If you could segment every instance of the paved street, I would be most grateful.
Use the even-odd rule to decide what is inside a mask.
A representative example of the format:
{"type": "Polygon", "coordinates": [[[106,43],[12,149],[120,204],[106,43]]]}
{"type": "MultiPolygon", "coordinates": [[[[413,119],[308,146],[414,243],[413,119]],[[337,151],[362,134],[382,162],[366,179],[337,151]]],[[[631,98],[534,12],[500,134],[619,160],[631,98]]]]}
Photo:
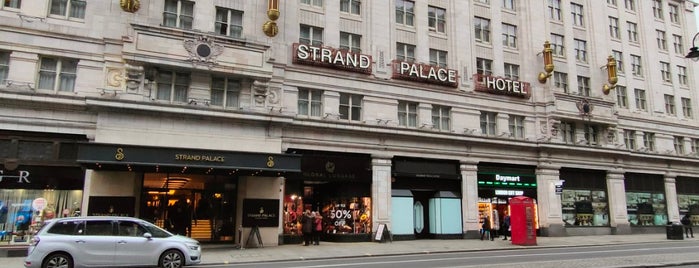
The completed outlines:
{"type": "MultiPolygon", "coordinates": [[[[354,243],[335,243],[323,242],[318,246],[285,245],[279,246],[270,246],[263,248],[253,248],[235,249],[231,247],[220,245],[204,245],[202,265],[245,263],[267,261],[304,260],[343,258],[366,256],[381,256],[411,254],[431,254],[449,252],[463,252],[489,250],[501,250],[531,248],[550,248],[573,247],[608,245],[625,245],[643,243],[660,243],[683,244],[687,246],[699,246],[699,238],[682,240],[667,240],[665,234],[645,234],[643,235],[612,235],[590,236],[552,237],[538,237],[536,246],[523,246],[513,245],[508,241],[499,240],[491,241],[483,241],[475,239],[459,240],[426,240],[398,241],[390,243],[374,243],[370,242],[354,243]]],[[[675,264],[699,264],[699,254],[663,254],[657,255],[650,251],[648,255],[633,257],[635,262],[641,261],[648,267],[675,264]]],[[[629,267],[629,258],[617,258],[616,263],[596,264],[592,266],[600,267],[629,267]]],[[[16,257],[0,259],[8,267],[22,267],[23,258],[16,257]]]]}

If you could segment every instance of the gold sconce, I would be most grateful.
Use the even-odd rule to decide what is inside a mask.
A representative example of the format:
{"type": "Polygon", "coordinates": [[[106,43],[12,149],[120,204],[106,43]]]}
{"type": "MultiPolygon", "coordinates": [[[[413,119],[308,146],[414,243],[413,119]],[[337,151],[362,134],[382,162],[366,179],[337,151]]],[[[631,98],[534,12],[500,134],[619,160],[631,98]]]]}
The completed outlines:
{"type": "Polygon", "coordinates": [[[268,6],[267,15],[270,20],[263,24],[263,31],[267,36],[272,37],[276,36],[279,30],[277,25],[275,21],[279,18],[280,14],[279,9],[279,0],[268,0],[268,6]]]}
{"type": "Polygon", "coordinates": [[[553,58],[552,52],[551,45],[549,41],[544,42],[544,49],[542,52],[544,60],[544,68],[545,72],[541,72],[538,77],[539,82],[542,83],[546,83],[548,78],[551,77],[552,73],[554,69],[553,58]]]}
{"type": "Polygon", "coordinates": [[[618,81],[617,72],[617,65],[616,61],[614,57],[610,55],[607,59],[607,63],[605,66],[607,70],[608,80],[609,84],[605,84],[603,87],[603,92],[606,96],[610,93],[611,89],[614,89],[618,81]]]}

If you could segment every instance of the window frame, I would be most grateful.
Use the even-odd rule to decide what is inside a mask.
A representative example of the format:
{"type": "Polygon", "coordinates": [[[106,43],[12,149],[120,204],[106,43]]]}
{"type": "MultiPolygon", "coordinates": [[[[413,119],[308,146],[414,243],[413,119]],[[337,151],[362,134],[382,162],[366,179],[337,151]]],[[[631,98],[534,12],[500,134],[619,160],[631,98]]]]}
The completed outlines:
{"type": "Polygon", "coordinates": [[[518,139],[524,139],[525,131],[525,118],[524,116],[514,115],[509,115],[508,118],[508,128],[512,137],[518,139]]]}
{"type": "Polygon", "coordinates": [[[619,19],[615,17],[609,16],[609,26],[610,36],[615,39],[620,39],[620,32],[619,19]]]}
{"type": "Polygon", "coordinates": [[[491,44],[491,36],[492,32],[490,26],[490,19],[485,18],[481,17],[474,17],[474,40],[479,43],[491,44]]]}
{"type": "Polygon", "coordinates": [[[299,43],[308,45],[316,47],[322,47],[324,43],[323,37],[324,35],[324,29],[320,27],[313,26],[305,24],[300,24],[299,33],[299,43]],[[316,39],[319,34],[320,36],[320,40],[316,39]],[[307,36],[308,37],[304,37],[304,35],[307,36]]]}
{"type": "Polygon", "coordinates": [[[643,136],[643,140],[644,146],[647,150],[652,152],[656,150],[655,141],[655,133],[649,132],[644,132],[643,136]]]}
{"type": "Polygon", "coordinates": [[[447,68],[448,64],[447,65],[448,57],[448,52],[446,51],[434,49],[430,49],[429,51],[430,59],[430,65],[435,66],[439,66],[443,68],[447,68]]]}
{"type": "Polygon", "coordinates": [[[340,49],[359,54],[360,53],[362,52],[361,45],[362,36],[360,35],[341,31],[340,34],[340,49]]]}
{"type": "Polygon", "coordinates": [[[445,131],[451,131],[451,107],[447,106],[432,104],[431,116],[432,128],[435,129],[445,131]]]}
{"type": "Polygon", "coordinates": [[[363,96],[361,95],[346,93],[340,93],[340,100],[339,105],[340,119],[350,121],[362,121],[363,96]],[[347,111],[347,113],[343,115],[343,111],[347,111]]]}
{"type": "Polygon", "coordinates": [[[157,73],[156,84],[156,92],[154,100],[166,102],[171,103],[187,103],[190,89],[191,85],[191,73],[182,72],[178,72],[173,70],[161,70],[157,73]],[[179,85],[181,87],[185,85],[178,80],[178,76],[184,76],[187,78],[180,78],[182,79],[186,79],[188,83],[187,84],[184,90],[185,92],[184,99],[177,98],[178,92],[183,90],[178,88],[179,85]],[[161,89],[161,85],[169,85],[167,96],[167,99],[161,97],[160,91],[166,89],[164,88],[161,89]],[[164,83],[164,79],[161,79],[163,75],[168,74],[171,76],[169,83],[164,83]]]}
{"type": "Polygon", "coordinates": [[[481,134],[489,136],[493,136],[497,135],[498,128],[497,125],[497,118],[498,114],[497,112],[481,111],[480,114],[480,118],[479,123],[480,121],[481,134]]]}
{"type": "Polygon", "coordinates": [[[481,58],[476,58],[477,73],[479,74],[488,76],[493,74],[493,70],[492,65],[493,67],[493,61],[489,59],[481,58]]]}
{"type": "Polygon", "coordinates": [[[636,132],[635,130],[631,130],[625,129],[623,132],[624,143],[627,150],[636,150],[637,147],[636,142],[636,132]]]}
{"type": "Polygon", "coordinates": [[[298,88],[297,109],[297,114],[306,116],[311,117],[323,117],[323,91],[321,90],[302,88],[298,88]],[[306,108],[302,109],[304,102],[306,108]],[[317,110],[317,114],[313,113],[317,110]]]}
{"type": "Polygon", "coordinates": [[[615,89],[616,91],[617,106],[620,108],[624,108],[628,109],[628,99],[627,88],[624,86],[617,85],[615,89]]]}
{"type": "Polygon", "coordinates": [[[689,98],[681,97],[681,103],[682,107],[683,115],[685,118],[693,118],[693,113],[691,99],[689,98]]]}
{"type": "Polygon", "coordinates": [[[581,76],[577,76],[578,92],[579,95],[587,97],[590,97],[591,95],[590,79],[589,77],[581,76]]]}
{"type": "Polygon", "coordinates": [[[442,33],[446,33],[446,9],[434,6],[428,6],[428,29],[433,32],[442,33]],[[440,15],[441,12],[441,17],[440,15]]]}
{"type": "Polygon", "coordinates": [[[583,27],[584,29],[584,22],[585,24],[584,17],[584,10],[583,5],[576,3],[571,3],[571,9],[572,21],[573,25],[579,27],[583,27]]]}
{"type": "Polygon", "coordinates": [[[554,81],[554,87],[562,89],[564,93],[570,93],[569,91],[568,74],[563,72],[554,71],[553,75],[554,81]]]}
{"type": "Polygon", "coordinates": [[[644,89],[636,88],[634,90],[635,98],[636,108],[643,111],[647,111],[647,101],[646,92],[644,89]]]}
{"type": "Polygon", "coordinates": [[[507,63],[508,62],[504,63],[504,74],[505,78],[506,78],[517,81],[520,79],[520,66],[515,64],[507,63]]]}
{"type": "Polygon", "coordinates": [[[4,85],[6,84],[9,77],[10,59],[11,53],[8,51],[4,51],[0,50],[0,85],[4,85]]]}
{"type": "Polygon", "coordinates": [[[224,7],[216,6],[215,28],[215,32],[219,34],[235,38],[241,38],[243,33],[243,20],[244,12],[242,11],[224,7]],[[219,11],[226,13],[225,21],[219,21],[218,17],[219,11]],[[235,24],[237,16],[235,15],[239,15],[239,25],[235,24]],[[221,30],[225,24],[225,33],[221,33],[221,30]],[[221,27],[218,26],[221,25],[221,27]]]}
{"type": "Polygon", "coordinates": [[[551,37],[551,43],[550,41],[553,56],[561,58],[565,58],[565,37],[564,35],[554,34],[552,32],[551,37]]]}
{"type": "Polygon", "coordinates": [[[559,0],[549,0],[548,3],[548,7],[549,19],[557,21],[562,21],[561,10],[561,1],[559,0]]]}
{"type": "Polygon", "coordinates": [[[240,101],[240,94],[242,90],[241,81],[238,79],[228,77],[216,76],[212,76],[211,81],[211,94],[209,103],[213,106],[217,106],[225,108],[238,108],[240,101]],[[220,105],[215,99],[214,96],[214,91],[220,91],[222,96],[220,105]],[[222,80],[223,84],[223,88],[216,88],[217,81],[221,81],[222,80]],[[236,97],[229,96],[229,94],[234,94],[236,97]]]}
{"type": "Polygon", "coordinates": [[[37,90],[49,90],[55,93],[60,92],[75,92],[77,82],[77,78],[79,61],[78,59],[55,57],[42,55],[39,58],[36,86],[37,90]],[[42,86],[42,72],[47,78],[49,73],[53,73],[52,77],[51,88],[46,88],[42,86]],[[48,60],[56,61],[52,71],[51,69],[45,69],[44,63],[48,60]],[[71,67],[74,66],[75,72],[66,71],[66,65],[70,63],[71,67]],[[64,88],[64,82],[70,81],[72,80],[70,88],[64,88]]]}
{"type": "Polygon", "coordinates": [[[415,21],[415,2],[407,0],[396,0],[395,5],[395,12],[396,18],[395,23],[406,26],[410,27],[414,27],[415,21]]]}
{"type": "Polygon", "coordinates": [[[396,59],[406,62],[415,62],[415,54],[416,46],[410,44],[397,42],[396,45],[396,59]]]}
{"type": "Polygon", "coordinates": [[[398,125],[408,127],[417,127],[419,122],[418,121],[419,117],[418,116],[418,103],[414,102],[406,101],[399,101],[398,104],[397,114],[398,118],[398,125]]]}
{"type": "Polygon", "coordinates": [[[502,23],[502,43],[503,47],[512,49],[516,49],[518,48],[517,31],[517,26],[512,24],[504,23],[502,23]]]}
{"type": "Polygon", "coordinates": [[[665,113],[668,115],[676,116],[676,107],[674,102],[675,100],[673,95],[668,94],[664,94],[665,113]]]}
{"type": "Polygon", "coordinates": [[[340,12],[353,15],[361,15],[361,1],[359,0],[340,0],[340,12]]]}
{"type": "Polygon", "coordinates": [[[48,5],[49,9],[49,16],[51,17],[70,20],[79,20],[81,21],[85,20],[86,14],[86,6],[88,1],[84,0],[51,0],[48,5]],[[78,9],[82,11],[77,17],[70,13],[75,13],[75,8],[78,4],[73,2],[82,2],[82,9],[78,9]],[[58,13],[54,13],[54,8],[59,7],[58,13]],[[55,6],[54,3],[59,3],[55,6]]]}
{"type": "Polygon", "coordinates": [[[194,20],[194,8],[195,2],[188,0],[165,0],[164,2],[163,19],[162,26],[167,27],[177,28],[184,29],[192,29],[194,20]],[[188,4],[191,8],[191,14],[183,14],[183,4],[188,4]],[[174,13],[168,10],[168,4],[171,4],[172,2],[176,2],[176,9],[174,13]],[[168,20],[168,15],[175,17],[175,25],[169,25],[168,20]],[[183,23],[183,18],[190,18],[189,24],[183,23]]]}

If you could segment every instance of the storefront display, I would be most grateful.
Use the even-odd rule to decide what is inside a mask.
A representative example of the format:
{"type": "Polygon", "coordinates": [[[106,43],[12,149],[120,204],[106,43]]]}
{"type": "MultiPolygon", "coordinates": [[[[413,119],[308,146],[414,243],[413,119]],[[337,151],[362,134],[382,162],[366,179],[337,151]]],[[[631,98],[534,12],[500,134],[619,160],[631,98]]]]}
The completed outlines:
{"type": "Polygon", "coordinates": [[[629,221],[632,226],[651,226],[666,225],[668,221],[667,216],[665,197],[663,193],[652,193],[630,192],[626,192],[627,202],[627,210],[629,221]]]}
{"type": "Polygon", "coordinates": [[[682,194],[678,194],[678,204],[680,212],[680,217],[682,217],[686,214],[689,214],[692,225],[699,225],[699,195],[682,194]]]}
{"type": "Polygon", "coordinates": [[[563,212],[562,216],[566,226],[608,226],[609,224],[608,206],[606,192],[601,190],[562,190],[561,202],[563,212]]]}

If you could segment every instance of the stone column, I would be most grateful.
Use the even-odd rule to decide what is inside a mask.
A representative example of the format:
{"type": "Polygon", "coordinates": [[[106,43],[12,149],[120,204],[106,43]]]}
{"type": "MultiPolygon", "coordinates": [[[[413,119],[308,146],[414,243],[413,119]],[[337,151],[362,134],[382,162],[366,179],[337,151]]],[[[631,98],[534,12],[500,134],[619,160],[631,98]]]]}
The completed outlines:
{"type": "Polygon", "coordinates": [[[611,170],[607,172],[607,188],[610,223],[612,234],[631,234],[630,225],[628,219],[625,187],[624,180],[624,174],[623,170],[611,170]]]}
{"type": "Polygon", "coordinates": [[[677,194],[676,187],[676,174],[666,174],[664,179],[665,191],[666,206],[667,210],[668,221],[675,222],[680,222],[679,207],[677,194]]]}
{"type": "Polygon", "coordinates": [[[460,165],[460,169],[462,180],[461,193],[462,191],[462,225],[464,236],[464,238],[476,238],[480,237],[479,231],[480,227],[479,223],[478,206],[478,195],[477,172],[478,169],[477,162],[467,161],[461,161],[460,165]]]}
{"type": "Polygon", "coordinates": [[[537,194],[537,203],[539,227],[541,236],[563,236],[566,234],[563,223],[562,216],[561,196],[555,193],[555,185],[560,179],[560,167],[548,164],[544,165],[540,164],[536,170],[537,194]]]}
{"type": "Polygon", "coordinates": [[[372,227],[374,232],[376,232],[376,228],[382,223],[387,224],[387,225],[391,231],[391,220],[391,168],[392,164],[391,160],[392,156],[380,156],[374,155],[372,158],[372,202],[372,227]]]}

